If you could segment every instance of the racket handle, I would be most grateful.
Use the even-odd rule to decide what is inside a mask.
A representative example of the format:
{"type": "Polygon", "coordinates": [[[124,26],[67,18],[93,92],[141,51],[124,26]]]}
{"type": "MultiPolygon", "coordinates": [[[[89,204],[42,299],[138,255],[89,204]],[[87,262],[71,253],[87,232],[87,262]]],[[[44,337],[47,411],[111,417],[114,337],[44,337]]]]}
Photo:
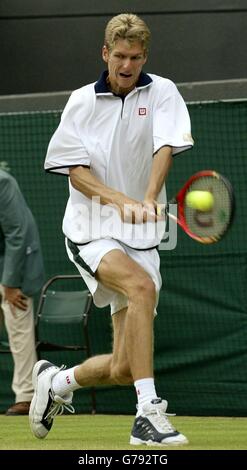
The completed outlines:
{"type": "Polygon", "coordinates": [[[168,213],[169,209],[169,205],[176,204],[177,204],[177,202],[176,198],[174,198],[170,200],[166,205],[164,204],[157,205],[157,209],[156,211],[158,216],[166,216],[168,213]]]}

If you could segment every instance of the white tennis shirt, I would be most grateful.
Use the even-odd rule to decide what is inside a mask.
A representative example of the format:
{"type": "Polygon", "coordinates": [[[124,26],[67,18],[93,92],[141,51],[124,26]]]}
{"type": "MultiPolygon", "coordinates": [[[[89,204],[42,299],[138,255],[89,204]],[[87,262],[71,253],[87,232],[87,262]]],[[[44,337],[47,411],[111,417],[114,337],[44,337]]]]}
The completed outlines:
{"type": "MultiPolygon", "coordinates": [[[[109,91],[106,81],[107,71],[102,74],[98,82],[89,84],[73,92],[63,112],[60,124],[52,137],[49,145],[45,162],[45,169],[50,172],[68,175],[70,166],[87,166],[102,183],[135,199],[143,201],[149,180],[154,154],[163,146],[172,146],[173,156],[193,146],[189,114],[185,104],[174,83],[167,79],[151,74],[141,73],[136,87],[123,99],[109,91]]],[[[122,223],[116,208],[100,205],[100,200],[91,200],[75,189],[69,184],[70,195],[63,220],[63,233],[76,244],[84,244],[93,239],[112,238],[120,240],[134,248],[147,248],[159,245],[164,231],[164,222],[133,225],[122,223]]],[[[159,197],[159,201],[166,203],[165,187],[159,197]]]]}

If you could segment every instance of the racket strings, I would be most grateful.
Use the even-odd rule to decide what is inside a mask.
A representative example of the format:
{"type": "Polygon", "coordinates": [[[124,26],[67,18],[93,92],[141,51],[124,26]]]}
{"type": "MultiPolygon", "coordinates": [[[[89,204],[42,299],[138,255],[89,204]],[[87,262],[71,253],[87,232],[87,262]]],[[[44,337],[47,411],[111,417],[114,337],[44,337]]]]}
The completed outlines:
{"type": "Polygon", "coordinates": [[[208,191],[212,193],[214,198],[213,208],[208,211],[201,211],[193,209],[185,205],[184,211],[187,227],[197,236],[203,238],[207,237],[216,239],[220,238],[227,228],[230,223],[232,207],[231,195],[228,188],[223,180],[214,176],[205,176],[199,178],[191,183],[188,191],[208,191]]]}

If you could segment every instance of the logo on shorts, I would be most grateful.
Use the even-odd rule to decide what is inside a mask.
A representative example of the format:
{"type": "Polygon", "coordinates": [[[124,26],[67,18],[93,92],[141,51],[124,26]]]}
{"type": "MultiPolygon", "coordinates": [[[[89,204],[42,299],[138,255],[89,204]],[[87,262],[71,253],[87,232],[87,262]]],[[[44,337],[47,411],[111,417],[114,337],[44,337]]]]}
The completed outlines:
{"type": "Polygon", "coordinates": [[[66,380],[67,384],[70,384],[71,382],[69,376],[66,376],[66,380]]]}
{"type": "Polygon", "coordinates": [[[146,116],[147,112],[147,109],[145,108],[139,108],[139,113],[137,113],[141,116],[146,116]]]}

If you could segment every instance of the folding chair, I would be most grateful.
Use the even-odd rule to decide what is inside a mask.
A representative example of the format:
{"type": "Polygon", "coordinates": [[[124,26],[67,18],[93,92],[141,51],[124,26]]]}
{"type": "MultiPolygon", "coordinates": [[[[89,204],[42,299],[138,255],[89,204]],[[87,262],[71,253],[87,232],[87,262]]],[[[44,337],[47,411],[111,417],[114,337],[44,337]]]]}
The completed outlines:
{"type": "MultiPolygon", "coordinates": [[[[61,351],[75,352],[84,351],[87,358],[91,357],[91,352],[88,328],[88,320],[92,304],[92,297],[90,293],[87,289],[78,290],[58,290],[54,289],[55,283],[58,287],[61,280],[66,285],[65,281],[82,279],[80,275],[58,275],[49,279],[43,287],[39,301],[36,316],[36,348],[39,359],[40,353],[44,351],[48,352],[61,351]]],[[[96,413],[96,400],[95,391],[92,387],[91,392],[92,413],[96,413]]]]}

